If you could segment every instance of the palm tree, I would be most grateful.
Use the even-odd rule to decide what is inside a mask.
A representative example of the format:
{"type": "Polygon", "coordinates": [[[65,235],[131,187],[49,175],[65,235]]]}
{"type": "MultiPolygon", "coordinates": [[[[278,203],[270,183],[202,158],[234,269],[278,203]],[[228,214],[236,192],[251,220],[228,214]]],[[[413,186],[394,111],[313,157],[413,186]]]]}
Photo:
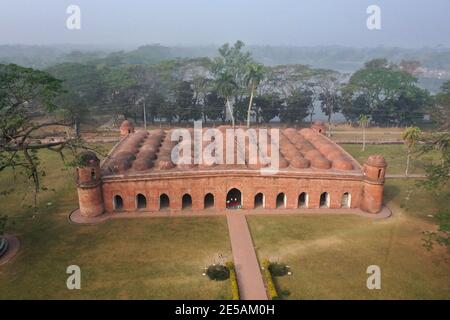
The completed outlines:
{"type": "Polygon", "coordinates": [[[369,119],[367,115],[360,115],[359,120],[359,125],[362,129],[363,133],[363,143],[362,150],[364,153],[365,149],[366,139],[366,134],[365,129],[367,128],[369,121],[369,119]]]}
{"type": "Polygon", "coordinates": [[[408,172],[409,170],[411,153],[412,153],[414,147],[421,137],[421,132],[420,128],[416,127],[409,127],[407,128],[406,128],[403,134],[403,139],[405,144],[407,148],[407,159],[405,172],[405,176],[408,176],[408,172]]]}
{"type": "Polygon", "coordinates": [[[248,65],[246,74],[245,79],[247,85],[250,90],[250,96],[247,114],[247,128],[251,127],[250,126],[250,121],[251,109],[253,102],[254,93],[258,85],[260,84],[264,77],[264,66],[260,64],[253,63],[248,65]]]}
{"type": "Polygon", "coordinates": [[[226,104],[231,118],[233,129],[235,126],[235,122],[234,117],[233,110],[231,106],[230,100],[237,88],[237,85],[234,79],[233,75],[227,72],[223,72],[216,78],[215,83],[216,89],[218,93],[222,98],[226,99],[226,104]]]}

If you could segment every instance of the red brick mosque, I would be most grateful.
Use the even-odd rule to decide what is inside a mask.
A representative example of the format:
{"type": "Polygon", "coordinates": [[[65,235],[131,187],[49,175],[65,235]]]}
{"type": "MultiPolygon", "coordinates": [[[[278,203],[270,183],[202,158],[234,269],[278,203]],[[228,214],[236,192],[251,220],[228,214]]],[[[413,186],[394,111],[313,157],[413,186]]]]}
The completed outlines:
{"type": "MultiPolygon", "coordinates": [[[[277,172],[270,175],[262,175],[260,169],[266,165],[250,159],[247,147],[245,154],[245,162],[240,164],[207,163],[193,164],[195,163],[175,164],[171,158],[172,149],[178,144],[186,141],[171,141],[171,130],[135,130],[132,123],[124,121],[120,127],[121,139],[101,163],[94,152],[86,151],[79,154],[79,165],[77,169],[77,184],[79,199],[80,214],[85,217],[96,217],[104,213],[151,212],[167,210],[175,214],[187,210],[201,211],[206,210],[245,209],[279,209],[358,208],[373,215],[381,211],[382,205],[386,163],[383,157],[379,155],[370,156],[362,166],[343,149],[324,135],[325,127],[322,123],[316,123],[310,128],[299,129],[289,128],[279,130],[279,159],[277,172]]],[[[223,132],[230,127],[222,126],[215,128],[223,132]]],[[[264,150],[267,154],[270,154],[270,150],[264,150]]]]}

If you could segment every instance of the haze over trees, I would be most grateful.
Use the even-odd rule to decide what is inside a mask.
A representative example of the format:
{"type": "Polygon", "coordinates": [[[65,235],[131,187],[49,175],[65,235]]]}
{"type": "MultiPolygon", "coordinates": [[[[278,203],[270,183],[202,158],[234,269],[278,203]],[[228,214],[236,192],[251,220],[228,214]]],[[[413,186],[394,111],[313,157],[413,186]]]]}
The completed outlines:
{"type": "MultiPolygon", "coordinates": [[[[433,99],[427,91],[419,87],[415,75],[417,63],[413,61],[405,61],[399,65],[382,58],[369,61],[359,70],[350,76],[330,69],[320,69],[298,64],[267,66],[257,62],[241,40],[232,45],[226,44],[219,48],[218,56],[213,59],[207,57],[201,58],[165,60],[166,50],[162,48],[158,51],[142,49],[132,55],[122,54],[109,55],[84,62],[78,54],[78,62],[57,64],[43,71],[29,69],[15,65],[0,65],[1,139],[1,169],[13,166],[24,168],[39,190],[38,158],[34,150],[46,147],[59,152],[66,147],[70,147],[70,143],[31,145],[28,141],[37,129],[56,124],[73,127],[73,135],[68,131],[69,141],[75,144],[82,126],[98,116],[109,116],[119,124],[121,118],[127,118],[139,123],[188,123],[199,119],[211,123],[226,123],[251,126],[272,121],[279,121],[296,126],[305,125],[313,120],[316,105],[327,115],[330,129],[333,115],[341,111],[348,121],[356,126],[362,117],[366,117],[366,121],[381,126],[416,126],[420,124],[425,113],[446,113],[448,85],[444,87],[444,92],[436,97],[437,105],[431,110],[433,99]],[[51,121],[43,123],[35,122],[36,115],[47,115],[51,121]]],[[[442,115],[433,119],[441,121],[442,115]]]]}

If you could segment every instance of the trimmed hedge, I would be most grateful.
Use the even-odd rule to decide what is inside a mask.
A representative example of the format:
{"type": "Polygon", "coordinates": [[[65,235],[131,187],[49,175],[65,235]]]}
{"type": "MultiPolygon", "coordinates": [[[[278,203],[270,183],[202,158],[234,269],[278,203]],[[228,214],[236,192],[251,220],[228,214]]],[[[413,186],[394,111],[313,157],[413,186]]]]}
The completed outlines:
{"type": "Polygon", "coordinates": [[[276,287],[273,281],[272,275],[270,271],[270,267],[271,263],[268,259],[264,259],[262,263],[263,269],[263,277],[266,284],[266,288],[268,293],[269,299],[274,300],[278,300],[279,298],[278,291],[277,293],[276,287]]]}
{"type": "Polygon", "coordinates": [[[229,272],[229,276],[231,284],[232,298],[232,300],[240,300],[239,290],[237,280],[234,263],[230,261],[226,263],[226,267],[228,268],[229,272]]]}

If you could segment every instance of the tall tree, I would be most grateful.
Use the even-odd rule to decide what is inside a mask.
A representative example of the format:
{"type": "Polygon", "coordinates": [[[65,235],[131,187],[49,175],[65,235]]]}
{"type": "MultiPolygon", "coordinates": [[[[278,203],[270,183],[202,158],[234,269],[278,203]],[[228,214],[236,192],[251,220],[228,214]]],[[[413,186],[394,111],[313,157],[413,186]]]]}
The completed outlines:
{"type": "Polygon", "coordinates": [[[48,68],[48,72],[55,77],[63,81],[64,92],[58,97],[58,102],[66,112],[68,116],[74,124],[76,137],[80,137],[80,126],[82,122],[86,120],[92,108],[99,104],[104,95],[104,86],[102,82],[102,78],[98,70],[97,66],[91,64],[65,63],[48,68]]]}
{"type": "Polygon", "coordinates": [[[369,119],[367,115],[360,115],[359,120],[359,125],[362,129],[363,136],[362,149],[363,153],[365,151],[366,139],[366,129],[369,123],[369,119]]]}
{"type": "Polygon", "coordinates": [[[319,90],[319,95],[318,99],[320,102],[322,111],[328,118],[328,134],[331,135],[332,123],[332,115],[335,113],[340,111],[341,103],[340,93],[341,87],[340,73],[332,70],[318,70],[318,74],[315,81],[315,86],[317,86],[319,90]]]}
{"type": "Polygon", "coordinates": [[[58,96],[62,91],[62,82],[46,72],[18,66],[0,64],[0,172],[8,168],[22,169],[18,171],[30,180],[33,186],[34,206],[37,207],[37,194],[41,189],[40,178],[44,173],[40,168],[40,156],[38,150],[45,149],[57,152],[64,158],[62,153],[64,148],[75,148],[79,142],[69,139],[65,139],[60,141],[39,143],[37,136],[38,131],[48,127],[59,126],[67,127],[72,125],[71,119],[63,118],[64,114],[60,113],[62,109],[55,103],[58,96]],[[48,114],[45,121],[37,121],[36,115],[43,112],[48,114]]]}
{"type": "Polygon", "coordinates": [[[247,65],[246,83],[250,90],[250,96],[248,105],[247,116],[247,128],[251,127],[250,126],[251,111],[253,104],[253,100],[255,91],[258,85],[260,84],[264,77],[264,66],[260,64],[254,63],[247,65]]]}
{"type": "MultiPolygon", "coordinates": [[[[364,107],[363,113],[369,115],[372,121],[380,125],[398,125],[406,121],[401,110],[404,104],[401,98],[410,97],[415,97],[414,99],[427,94],[427,91],[419,92],[422,90],[417,87],[417,79],[394,64],[390,64],[384,59],[376,59],[366,63],[364,67],[353,74],[348,83],[343,90],[343,94],[346,102],[349,106],[364,107]]],[[[420,103],[413,104],[414,108],[419,110],[425,108],[426,98],[420,103]]],[[[344,109],[344,115],[347,110],[344,109]]]]}
{"type": "Polygon", "coordinates": [[[226,119],[226,110],[223,109],[226,108],[226,100],[221,97],[214,89],[205,95],[204,111],[205,123],[208,118],[214,121],[221,119],[224,123],[226,119]]]}
{"type": "Polygon", "coordinates": [[[224,72],[217,77],[215,81],[215,86],[218,93],[221,97],[225,99],[229,114],[231,118],[233,129],[235,126],[234,112],[230,101],[237,89],[237,85],[232,74],[224,72]]]}
{"type": "Polygon", "coordinates": [[[408,170],[409,172],[411,154],[412,154],[414,148],[421,137],[421,132],[420,128],[416,127],[410,127],[406,128],[402,136],[406,147],[407,149],[407,156],[405,172],[405,176],[408,176],[408,170]]]}
{"type": "Polygon", "coordinates": [[[304,118],[308,116],[313,102],[313,92],[309,90],[299,90],[294,92],[286,99],[285,104],[281,109],[280,114],[280,118],[282,122],[291,123],[298,123],[302,122],[304,118]]]}
{"type": "Polygon", "coordinates": [[[261,95],[255,98],[256,114],[257,122],[260,124],[261,120],[266,123],[269,122],[280,114],[280,110],[282,109],[284,104],[284,100],[280,96],[279,94],[275,93],[266,93],[268,94],[261,95]]]}

